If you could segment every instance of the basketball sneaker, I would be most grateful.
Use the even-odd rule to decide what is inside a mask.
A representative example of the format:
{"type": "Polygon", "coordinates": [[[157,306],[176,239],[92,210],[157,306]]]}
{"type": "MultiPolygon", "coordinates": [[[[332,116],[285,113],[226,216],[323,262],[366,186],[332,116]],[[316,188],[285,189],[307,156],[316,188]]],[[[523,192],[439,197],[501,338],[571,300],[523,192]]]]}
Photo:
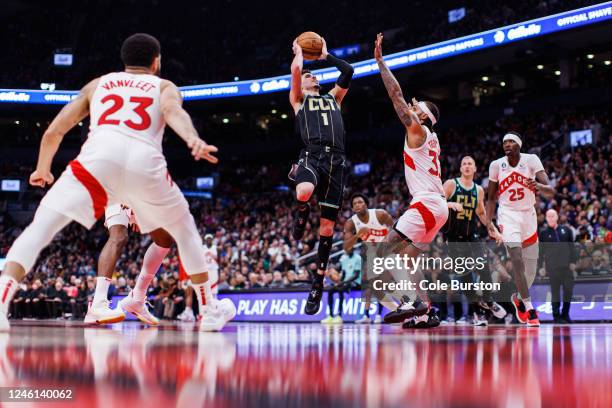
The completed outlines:
{"type": "Polygon", "coordinates": [[[486,302],[482,301],[477,304],[482,308],[482,309],[490,311],[495,318],[499,319],[503,319],[507,314],[506,310],[500,305],[494,301],[486,302]]]}
{"type": "Polygon", "coordinates": [[[526,323],[528,319],[528,313],[522,301],[518,298],[516,293],[513,293],[511,297],[511,301],[515,309],[515,313],[517,318],[520,323],[526,323]]]}
{"type": "Polygon", "coordinates": [[[305,308],[305,313],[309,315],[313,315],[319,312],[320,304],[323,294],[323,280],[321,275],[321,279],[315,279],[312,285],[311,290],[309,294],[305,308]]]}
{"type": "Polygon", "coordinates": [[[199,327],[200,331],[219,331],[224,327],[226,323],[234,317],[236,313],[235,305],[228,299],[223,299],[212,304],[202,306],[200,323],[199,327]]]}
{"type": "Polygon", "coordinates": [[[303,236],[305,231],[306,225],[310,211],[310,206],[307,202],[305,211],[299,211],[299,209],[296,211],[292,229],[292,235],[295,240],[300,240],[303,236]]]}
{"type": "Polygon", "coordinates": [[[132,290],[130,291],[126,297],[119,301],[118,306],[123,312],[128,312],[135,316],[143,323],[150,325],[159,325],[159,319],[152,314],[149,310],[144,299],[141,301],[134,299],[132,290]]]}
{"type": "Polygon", "coordinates": [[[84,319],[84,324],[108,324],[120,322],[125,319],[125,315],[121,308],[111,309],[109,300],[105,300],[98,303],[91,303],[89,307],[86,315],[84,319]]]}
{"type": "Polygon", "coordinates": [[[369,324],[371,321],[369,317],[365,315],[359,319],[354,322],[356,324],[369,324]]]}
{"type": "Polygon", "coordinates": [[[374,319],[374,324],[381,324],[383,321],[382,316],[377,314],[374,319]]]}
{"type": "Polygon", "coordinates": [[[426,314],[429,310],[429,306],[419,300],[411,302],[407,296],[403,296],[402,302],[395,311],[392,311],[385,315],[384,320],[385,323],[399,323],[403,322],[407,319],[417,316],[421,316],[426,314]]]}
{"type": "Polygon", "coordinates": [[[487,314],[482,313],[474,312],[473,316],[473,320],[472,322],[473,326],[486,326],[488,325],[488,321],[486,315],[487,314]]]}
{"type": "Polygon", "coordinates": [[[327,316],[327,317],[321,320],[320,323],[323,324],[331,324],[333,321],[333,316],[327,316]]]}
{"type": "Polygon", "coordinates": [[[177,318],[179,321],[188,322],[193,322],[196,320],[192,309],[188,307],[186,307],[183,312],[178,315],[177,318]]]}
{"type": "Polygon", "coordinates": [[[527,326],[530,327],[538,327],[540,326],[540,322],[538,316],[538,315],[535,309],[530,309],[527,313],[528,316],[527,321],[527,326]]]}
{"type": "Polygon", "coordinates": [[[440,325],[440,320],[436,312],[431,308],[427,313],[413,318],[405,322],[402,326],[402,328],[407,329],[415,329],[432,328],[436,327],[440,325]]]}

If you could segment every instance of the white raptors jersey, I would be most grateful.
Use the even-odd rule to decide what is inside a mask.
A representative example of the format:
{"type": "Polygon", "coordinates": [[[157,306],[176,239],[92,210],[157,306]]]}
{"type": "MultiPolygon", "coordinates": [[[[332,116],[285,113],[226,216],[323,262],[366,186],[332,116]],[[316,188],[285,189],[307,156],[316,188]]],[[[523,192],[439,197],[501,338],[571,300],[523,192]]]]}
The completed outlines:
{"type": "Polygon", "coordinates": [[[376,213],[376,209],[368,209],[368,223],[363,223],[355,213],[351,218],[355,226],[356,233],[363,228],[369,228],[369,234],[367,238],[362,241],[367,242],[382,242],[387,234],[388,234],[388,230],[387,226],[383,225],[378,221],[376,213]]]}
{"type": "Polygon", "coordinates": [[[205,245],[204,244],[204,248],[206,267],[208,272],[214,271],[218,271],[218,264],[216,260],[217,256],[217,249],[216,245],[213,244],[210,248],[205,245]]]}
{"type": "Polygon", "coordinates": [[[408,188],[412,196],[424,193],[434,193],[444,195],[441,179],[441,174],[439,157],[441,150],[439,142],[436,134],[429,131],[428,127],[424,127],[427,135],[424,143],[421,147],[414,149],[409,148],[406,140],[403,153],[405,168],[405,176],[408,188]]]}
{"type": "Polygon", "coordinates": [[[521,153],[519,161],[516,167],[511,167],[506,156],[498,159],[492,162],[489,169],[489,180],[498,183],[498,189],[497,191],[500,207],[513,210],[527,210],[533,208],[535,204],[535,192],[528,188],[526,183],[527,179],[534,179],[537,172],[545,169],[540,160],[536,155],[532,154],[521,153]]]}
{"type": "Polygon", "coordinates": [[[143,74],[134,74],[123,72],[117,72],[102,76],[96,89],[93,94],[90,106],[90,137],[94,137],[101,132],[115,132],[146,143],[161,151],[161,146],[165,123],[160,109],[160,90],[161,78],[153,75],[143,74]]]}

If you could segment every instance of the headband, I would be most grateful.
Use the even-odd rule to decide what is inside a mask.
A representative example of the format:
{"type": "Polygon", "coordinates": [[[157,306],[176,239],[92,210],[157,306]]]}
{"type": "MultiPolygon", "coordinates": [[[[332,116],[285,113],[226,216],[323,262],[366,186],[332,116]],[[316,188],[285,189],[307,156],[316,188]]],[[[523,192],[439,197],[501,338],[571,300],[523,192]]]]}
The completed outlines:
{"type": "Polygon", "coordinates": [[[436,122],[437,122],[435,117],[425,103],[426,102],[418,102],[418,105],[423,112],[427,115],[430,120],[432,124],[432,126],[436,124],[436,122]]]}
{"type": "Polygon", "coordinates": [[[511,140],[515,142],[519,145],[519,148],[523,147],[522,146],[522,142],[520,138],[516,134],[508,133],[503,138],[503,142],[505,142],[507,140],[511,140]]]}

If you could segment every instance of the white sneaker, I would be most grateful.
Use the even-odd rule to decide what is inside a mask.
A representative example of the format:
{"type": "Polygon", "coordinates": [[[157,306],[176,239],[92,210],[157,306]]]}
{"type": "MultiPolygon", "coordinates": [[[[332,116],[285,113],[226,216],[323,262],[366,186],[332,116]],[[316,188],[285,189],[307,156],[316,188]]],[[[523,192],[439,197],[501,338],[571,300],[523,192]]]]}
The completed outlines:
{"type": "Polygon", "coordinates": [[[84,323],[89,324],[107,324],[120,322],[125,319],[125,315],[120,308],[112,309],[110,307],[110,301],[105,300],[96,304],[92,303],[88,309],[87,313],[84,319],[84,323]]]}
{"type": "Polygon", "coordinates": [[[473,326],[486,326],[488,325],[488,321],[485,315],[483,314],[474,313],[472,322],[473,326]]]}
{"type": "Polygon", "coordinates": [[[128,312],[135,316],[142,322],[149,325],[159,325],[159,319],[152,314],[149,310],[144,299],[141,301],[134,299],[132,290],[130,291],[127,296],[122,299],[118,304],[117,308],[122,310],[124,312],[128,312]]]}
{"type": "Polygon", "coordinates": [[[234,317],[236,313],[236,309],[232,301],[228,299],[223,299],[211,305],[206,305],[202,306],[200,325],[200,331],[219,331],[224,327],[226,323],[234,317]]]}
{"type": "Polygon", "coordinates": [[[369,317],[365,315],[361,318],[359,319],[354,322],[356,324],[369,324],[371,321],[369,317]]]}
{"type": "Polygon", "coordinates": [[[455,324],[458,325],[464,325],[468,324],[468,320],[463,316],[461,318],[455,321],[455,324]]]}
{"type": "Polygon", "coordinates": [[[378,314],[377,314],[374,319],[374,324],[381,324],[383,321],[382,316],[378,314]]]}
{"type": "Polygon", "coordinates": [[[10,324],[8,318],[4,313],[0,312],[0,332],[6,332],[10,331],[10,324]]]}
{"type": "Polygon", "coordinates": [[[193,322],[196,320],[192,309],[190,308],[185,308],[183,312],[178,315],[177,318],[179,321],[186,322],[193,322]]]}
{"type": "Polygon", "coordinates": [[[497,302],[493,301],[489,302],[491,303],[483,302],[479,302],[479,306],[484,309],[488,310],[498,319],[503,319],[507,314],[506,310],[500,305],[497,302]]]}

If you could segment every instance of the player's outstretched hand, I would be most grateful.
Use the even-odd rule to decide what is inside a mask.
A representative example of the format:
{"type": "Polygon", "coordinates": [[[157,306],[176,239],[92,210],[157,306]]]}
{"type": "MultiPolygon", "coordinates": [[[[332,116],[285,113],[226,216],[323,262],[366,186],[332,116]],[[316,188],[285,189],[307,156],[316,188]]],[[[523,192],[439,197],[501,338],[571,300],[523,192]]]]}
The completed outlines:
{"type": "Polygon", "coordinates": [[[195,138],[188,141],[188,146],[191,150],[191,154],[195,159],[197,161],[201,159],[204,159],[214,164],[218,163],[218,159],[211,154],[218,151],[217,146],[209,145],[200,138],[195,138]]]}
{"type": "Polygon", "coordinates": [[[30,185],[39,187],[43,188],[47,185],[53,184],[54,180],[54,176],[50,172],[35,170],[30,176],[29,181],[30,185]]]}
{"type": "Polygon", "coordinates": [[[453,202],[449,202],[448,204],[448,208],[455,211],[459,212],[463,211],[463,207],[461,203],[453,202]]]}
{"type": "Polygon", "coordinates": [[[298,43],[296,38],[293,42],[292,47],[292,48],[294,55],[302,54],[302,49],[300,45],[298,43]]]}
{"type": "Polygon", "coordinates": [[[382,53],[382,42],[384,37],[382,33],[378,33],[377,36],[375,43],[374,56],[376,60],[377,61],[381,61],[383,60],[382,53]]]}
{"type": "Polygon", "coordinates": [[[321,36],[322,42],[322,47],[321,54],[318,59],[321,60],[326,60],[328,56],[328,51],[325,39],[322,37],[321,36]]]}
{"type": "Polygon", "coordinates": [[[503,244],[503,240],[501,235],[493,223],[490,223],[487,227],[488,233],[490,238],[494,240],[499,245],[503,244]]]}

